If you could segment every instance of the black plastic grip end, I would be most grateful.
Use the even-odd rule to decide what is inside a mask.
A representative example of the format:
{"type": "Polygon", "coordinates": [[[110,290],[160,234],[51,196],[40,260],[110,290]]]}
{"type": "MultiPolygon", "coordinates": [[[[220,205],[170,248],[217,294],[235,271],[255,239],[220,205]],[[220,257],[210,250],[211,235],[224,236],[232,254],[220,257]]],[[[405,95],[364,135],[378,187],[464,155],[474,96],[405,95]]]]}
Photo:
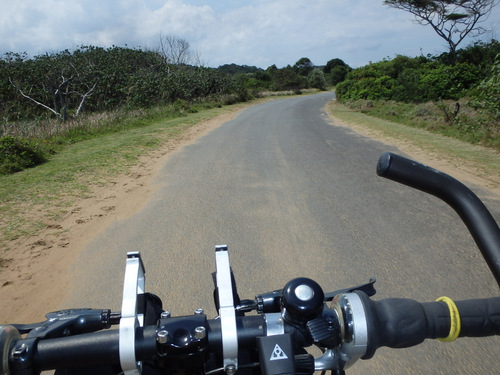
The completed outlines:
{"type": "Polygon", "coordinates": [[[460,316],[461,324],[461,329],[459,337],[482,337],[496,335],[500,335],[500,297],[495,297],[493,298],[458,301],[456,303],[460,316]]]}
{"type": "Polygon", "coordinates": [[[384,176],[389,169],[390,169],[391,161],[391,157],[392,153],[386,152],[380,157],[378,162],[377,165],[377,175],[382,176],[384,176]]]}

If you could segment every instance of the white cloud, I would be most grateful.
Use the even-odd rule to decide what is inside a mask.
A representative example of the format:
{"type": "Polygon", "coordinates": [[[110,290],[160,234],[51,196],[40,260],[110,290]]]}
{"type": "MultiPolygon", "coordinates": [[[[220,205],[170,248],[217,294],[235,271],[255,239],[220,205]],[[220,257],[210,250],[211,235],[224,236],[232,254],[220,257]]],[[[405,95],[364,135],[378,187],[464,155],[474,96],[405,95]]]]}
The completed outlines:
{"type": "Polygon", "coordinates": [[[160,1],[150,0],[127,0],[113,1],[91,0],[82,1],[74,0],[19,0],[15,2],[2,0],[0,20],[0,50],[3,52],[11,50],[17,52],[26,49],[32,53],[43,52],[48,49],[57,48],[62,49],[84,44],[95,44],[109,46],[113,44],[136,46],[156,43],[161,32],[173,33],[177,35],[193,35],[200,34],[203,27],[207,27],[207,19],[210,20],[211,9],[206,6],[197,7],[188,5],[179,0],[160,1]]]}
{"type": "Polygon", "coordinates": [[[315,64],[324,64],[330,59],[338,57],[348,60],[350,64],[359,65],[397,53],[419,54],[419,47],[409,48],[408,40],[404,51],[394,51],[395,40],[403,35],[412,35],[412,31],[419,27],[411,22],[401,13],[370,2],[368,6],[366,1],[313,1],[290,0],[269,2],[262,1],[219,15],[219,28],[211,28],[206,38],[199,43],[203,57],[207,51],[217,51],[218,55],[212,54],[216,60],[211,61],[214,65],[231,62],[242,64],[246,62],[266,67],[274,63],[279,66],[292,64],[302,57],[309,57],[315,64]],[[366,59],[366,54],[377,52],[372,59],[366,59]]]}
{"type": "Polygon", "coordinates": [[[160,32],[171,35],[186,36],[188,35],[193,36],[202,35],[203,30],[211,26],[214,20],[213,11],[209,6],[195,6],[186,4],[179,0],[164,1],[162,6],[155,9],[145,9],[141,15],[137,15],[134,20],[138,33],[150,37],[158,37],[160,32]]]}
{"type": "MultiPolygon", "coordinates": [[[[189,41],[192,47],[200,51],[202,60],[213,66],[231,62],[266,67],[272,64],[279,66],[295,63],[300,57],[309,57],[315,64],[325,64],[329,59],[340,57],[353,67],[399,54],[414,56],[419,54],[422,47],[424,54],[446,51],[443,41],[429,28],[414,24],[409,14],[382,6],[382,1],[364,0],[249,0],[244,2],[235,0],[62,0],[0,0],[0,53],[11,51],[18,52],[27,51],[32,55],[92,44],[107,47],[113,45],[154,48],[158,43],[160,34],[179,36],[189,41]]],[[[500,28],[500,9],[487,22],[500,28]]]]}

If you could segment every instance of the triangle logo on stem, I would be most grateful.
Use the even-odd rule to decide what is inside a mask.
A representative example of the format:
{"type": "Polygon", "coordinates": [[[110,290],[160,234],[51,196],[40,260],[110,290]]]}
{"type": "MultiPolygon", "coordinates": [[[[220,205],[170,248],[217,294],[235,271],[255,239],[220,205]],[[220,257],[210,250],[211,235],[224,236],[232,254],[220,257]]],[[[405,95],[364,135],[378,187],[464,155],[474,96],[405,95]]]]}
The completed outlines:
{"type": "Polygon", "coordinates": [[[278,344],[276,344],[272,353],[271,358],[270,356],[270,361],[277,360],[281,360],[288,359],[288,357],[278,344]]]}

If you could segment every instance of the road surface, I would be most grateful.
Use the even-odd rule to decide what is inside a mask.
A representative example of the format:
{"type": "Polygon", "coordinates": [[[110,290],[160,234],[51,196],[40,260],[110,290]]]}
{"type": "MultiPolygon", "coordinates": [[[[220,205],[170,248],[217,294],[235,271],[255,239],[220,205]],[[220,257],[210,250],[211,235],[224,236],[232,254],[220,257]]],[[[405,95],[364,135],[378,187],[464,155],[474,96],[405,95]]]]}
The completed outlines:
{"type": "MultiPolygon", "coordinates": [[[[126,220],[115,222],[91,243],[78,259],[66,306],[88,306],[120,310],[125,252],[140,250],[145,264],[147,289],[159,295],[173,315],[190,314],[195,308],[203,307],[210,317],[214,316],[211,273],[215,268],[214,244],[229,244],[231,262],[241,298],[251,298],[256,294],[280,288],[290,279],[300,276],[313,278],[327,291],[360,284],[375,276],[378,299],[390,297],[407,297],[422,301],[431,301],[441,296],[449,296],[455,300],[498,295],[498,288],[462,222],[451,208],[435,198],[376,176],[375,167],[379,156],[386,151],[399,152],[396,148],[372,140],[329,122],[323,108],[333,97],[332,92],[264,103],[244,110],[241,115],[172,155],[156,179],[157,191],[143,210],[126,220]]],[[[500,365],[500,339],[466,339],[450,344],[428,342],[416,348],[401,350],[380,349],[372,360],[358,362],[347,374],[440,374],[471,373],[496,374],[500,365]]],[[[484,191],[472,186],[485,200],[496,218],[500,219],[500,203],[484,191]]]]}

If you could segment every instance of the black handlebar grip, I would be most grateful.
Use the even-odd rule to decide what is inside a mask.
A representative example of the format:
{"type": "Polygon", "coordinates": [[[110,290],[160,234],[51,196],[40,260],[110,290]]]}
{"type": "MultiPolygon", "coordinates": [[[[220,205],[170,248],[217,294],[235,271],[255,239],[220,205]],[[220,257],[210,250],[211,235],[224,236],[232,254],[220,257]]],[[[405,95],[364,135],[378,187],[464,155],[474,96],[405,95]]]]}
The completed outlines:
{"type": "MultiPolygon", "coordinates": [[[[391,298],[373,302],[365,293],[355,291],[361,298],[365,311],[368,332],[368,345],[363,359],[368,359],[372,357],[377,349],[383,346],[394,348],[405,348],[417,345],[427,339],[448,338],[452,327],[451,318],[451,312],[448,304],[442,301],[438,302],[420,303],[411,299],[391,298]]],[[[458,337],[480,337],[500,335],[500,297],[468,300],[455,302],[459,316],[461,328],[458,337]]]]}
{"type": "Polygon", "coordinates": [[[459,215],[469,230],[497,281],[500,286],[500,230],[496,222],[488,210],[477,196],[463,184],[450,176],[432,168],[392,153],[384,153],[379,160],[377,167],[377,175],[384,177],[433,195],[441,199],[451,206],[459,215]]]}
{"type": "Polygon", "coordinates": [[[461,327],[459,337],[482,337],[496,335],[500,335],[500,297],[494,298],[478,299],[459,301],[455,302],[460,315],[461,327]]]}
{"type": "Polygon", "coordinates": [[[370,300],[368,296],[361,292],[354,292],[360,296],[364,306],[367,323],[368,335],[368,345],[363,359],[368,359],[372,357],[377,349],[384,346],[392,348],[405,348],[421,344],[425,339],[432,338],[446,337],[450,330],[449,310],[446,304],[437,302],[431,303],[420,303],[412,299],[394,298],[390,298],[379,301],[370,300]]]}

